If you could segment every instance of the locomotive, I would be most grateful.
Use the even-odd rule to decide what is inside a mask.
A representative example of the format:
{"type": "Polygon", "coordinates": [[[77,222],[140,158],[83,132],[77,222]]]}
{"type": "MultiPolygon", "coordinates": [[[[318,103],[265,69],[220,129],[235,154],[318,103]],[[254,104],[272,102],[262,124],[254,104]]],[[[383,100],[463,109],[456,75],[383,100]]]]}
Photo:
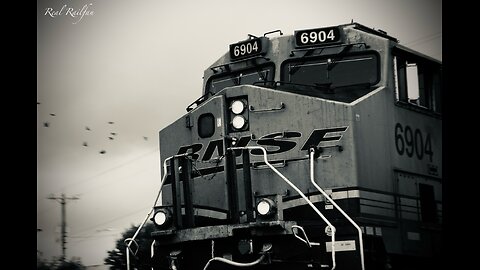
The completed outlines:
{"type": "Polygon", "coordinates": [[[228,52],[205,70],[202,96],[187,107],[187,113],[159,132],[160,155],[162,165],[161,204],[156,203],[147,218],[155,224],[151,249],[152,269],[337,269],[427,269],[436,263],[442,250],[442,62],[401,45],[397,39],[384,31],[353,22],[348,24],[294,31],[292,35],[284,35],[279,29],[258,37],[250,34],[247,39],[229,45],[228,52]]]}

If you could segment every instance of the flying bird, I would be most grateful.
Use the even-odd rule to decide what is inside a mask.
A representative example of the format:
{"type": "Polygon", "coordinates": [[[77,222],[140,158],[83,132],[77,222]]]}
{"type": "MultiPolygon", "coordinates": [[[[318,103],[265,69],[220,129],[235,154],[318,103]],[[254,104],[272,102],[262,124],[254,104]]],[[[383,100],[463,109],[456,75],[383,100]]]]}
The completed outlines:
{"type": "Polygon", "coordinates": [[[114,122],[113,121],[109,121],[108,124],[114,124],[114,122]]]}
{"type": "Polygon", "coordinates": [[[56,114],[52,113],[49,114],[52,116],[56,116],[56,114]]]}
{"type": "Polygon", "coordinates": [[[110,134],[114,136],[118,134],[114,132],[110,132],[110,134]]]}
{"type": "Polygon", "coordinates": [[[42,104],[39,102],[37,102],[37,105],[42,104]]]}
{"type": "Polygon", "coordinates": [[[88,147],[88,146],[87,142],[83,142],[83,146],[88,147]]]}
{"type": "Polygon", "coordinates": [[[84,128],[89,131],[90,131],[90,128],[87,126],[84,128]]]}
{"type": "Polygon", "coordinates": [[[44,127],[49,127],[49,122],[44,122],[44,127]]]}
{"type": "Polygon", "coordinates": [[[107,137],[111,140],[114,140],[114,138],[112,137],[107,137]]]}
{"type": "Polygon", "coordinates": [[[144,136],[143,135],[144,140],[148,140],[148,137],[144,136]]]}
{"type": "Polygon", "coordinates": [[[100,153],[101,154],[105,154],[107,152],[105,150],[101,150],[100,153]]]}

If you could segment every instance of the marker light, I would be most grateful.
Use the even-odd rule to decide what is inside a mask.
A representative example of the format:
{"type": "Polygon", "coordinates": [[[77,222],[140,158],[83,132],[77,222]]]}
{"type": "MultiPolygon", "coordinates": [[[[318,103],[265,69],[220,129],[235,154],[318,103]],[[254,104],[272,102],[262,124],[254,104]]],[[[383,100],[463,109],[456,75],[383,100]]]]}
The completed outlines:
{"type": "Polygon", "coordinates": [[[259,201],[256,208],[258,213],[263,216],[267,216],[272,214],[275,213],[276,209],[275,204],[271,199],[264,198],[259,201]]]}
{"type": "Polygon", "coordinates": [[[246,107],[244,102],[240,100],[235,100],[237,101],[232,102],[231,107],[231,111],[235,114],[240,114],[244,111],[245,107],[246,107]]]}
{"type": "Polygon", "coordinates": [[[166,209],[160,209],[154,214],[153,221],[157,226],[163,226],[170,222],[171,218],[170,212],[166,209]]]}
{"type": "Polygon", "coordinates": [[[237,116],[233,117],[232,122],[233,127],[238,130],[244,128],[246,124],[246,120],[243,116],[239,115],[235,115],[237,116]]]}

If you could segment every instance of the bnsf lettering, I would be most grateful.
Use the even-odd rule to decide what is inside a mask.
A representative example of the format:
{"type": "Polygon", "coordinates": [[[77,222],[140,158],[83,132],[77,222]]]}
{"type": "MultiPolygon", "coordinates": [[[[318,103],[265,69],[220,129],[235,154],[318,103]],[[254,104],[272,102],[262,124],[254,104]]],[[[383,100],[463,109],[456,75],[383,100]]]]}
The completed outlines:
{"type": "Polygon", "coordinates": [[[223,141],[222,139],[218,139],[220,140],[210,141],[210,143],[208,145],[202,158],[203,161],[210,160],[214,153],[215,149],[217,149],[218,156],[222,156],[224,152],[223,145],[223,141]]]}
{"type": "MultiPolygon", "coordinates": [[[[251,138],[250,136],[245,136],[240,138],[235,146],[238,147],[245,147],[250,142],[251,138]]],[[[240,156],[242,152],[240,151],[242,150],[235,150],[234,152],[236,156],[240,156]]]]}
{"type": "MultiPolygon", "coordinates": [[[[261,137],[256,142],[257,145],[264,146],[267,150],[267,154],[275,154],[287,152],[293,149],[297,146],[297,142],[289,139],[302,137],[302,133],[295,131],[289,131],[285,132],[277,132],[265,135],[261,137]]],[[[340,127],[314,130],[305,142],[300,150],[307,150],[311,147],[317,147],[322,142],[327,142],[338,141],[342,138],[342,134],[331,135],[331,133],[342,133],[346,131],[348,127],[340,127]]],[[[217,139],[209,142],[205,150],[201,159],[203,161],[207,161],[212,159],[215,153],[221,157],[224,153],[223,139],[217,139]]],[[[198,159],[200,155],[198,153],[203,149],[203,144],[198,143],[187,146],[182,146],[179,150],[177,154],[191,153],[193,159],[198,159]]],[[[248,145],[251,141],[251,136],[242,136],[237,142],[235,146],[238,147],[243,147],[248,145]]],[[[252,155],[262,155],[262,151],[258,150],[252,150],[252,155]]],[[[240,156],[242,151],[235,151],[236,156],[240,156]]]]}
{"type": "Polygon", "coordinates": [[[308,150],[309,148],[318,146],[320,142],[325,141],[323,142],[332,141],[338,141],[341,139],[342,135],[331,136],[325,137],[328,133],[339,132],[344,132],[346,131],[348,127],[339,127],[337,128],[331,128],[318,130],[314,130],[301,149],[302,150],[308,150]]]}
{"type": "MultiPolygon", "coordinates": [[[[278,132],[276,133],[269,134],[260,138],[257,142],[258,145],[263,146],[277,147],[277,150],[267,150],[267,154],[275,154],[285,152],[290,150],[294,148],[297,144],[296,142],[288,140],[283,140],[283,138],[292,138],[301,137],[301,133],[297,132],[278,132]]],[[[264,153],[260,150],[252,150],[252,155],[261,155],[264,153]]]]}
{"type": "Polygon", "coordinates": [[[196,153],[202,149],[203,145],[204,144],[196,144],[191,145],[187,146],[181,146],[177,154],[184,154],[190,151],[191,149],[192,158],[194,159],[198,159],[199,155],[197,154],[196,153]]]}

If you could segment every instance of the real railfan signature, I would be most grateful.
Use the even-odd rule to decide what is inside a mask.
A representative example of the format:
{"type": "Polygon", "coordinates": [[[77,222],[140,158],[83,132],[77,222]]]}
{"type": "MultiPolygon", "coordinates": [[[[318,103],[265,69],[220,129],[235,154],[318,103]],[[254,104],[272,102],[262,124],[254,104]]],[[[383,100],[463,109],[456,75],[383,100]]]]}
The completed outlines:
{"type": "Polygon", "coordinates": [[[92,3],[88,4],[86,4],[80,9],[76,9],[72,7],[67,6],[66,4],[64,5],[59,9],[55,9],[50,7],[45,9],[45,10],[44,16],[49,16],[53,18],[60,16],[69,16],[78,20],[74,21],[72,24],[76,24],[81,21],[84,17],[85,16],[92,16],[94,15],[94,11],[88,9],[94,4],[92,3]]]}

